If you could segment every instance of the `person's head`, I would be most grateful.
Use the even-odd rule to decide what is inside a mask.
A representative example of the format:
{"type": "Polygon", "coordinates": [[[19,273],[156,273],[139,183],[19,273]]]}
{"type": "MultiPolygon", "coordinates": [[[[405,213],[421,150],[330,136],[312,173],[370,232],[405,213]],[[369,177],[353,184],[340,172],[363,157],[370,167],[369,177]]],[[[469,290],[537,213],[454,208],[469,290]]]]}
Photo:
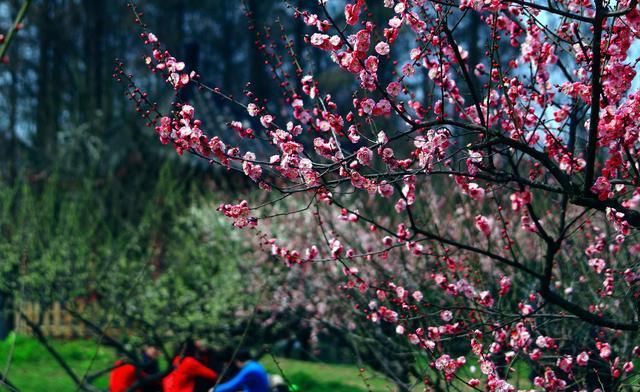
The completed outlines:
{"type": "Polygon", "coordinates": [[[153,360],[158,359],[160,355],[160,351],[156,346],[152,345],[145,345],[143,348],[143,352],[146,357],[153,360]]]}
{"type": "Polygon", "coordinates": [[[209,346],[206,340],[202,339],[197,339],[194,343],[198,351],[207,351],[209,348],[209,346]]]}
{"type": "Polygon", "coordinates": [[[133,358],[131,356],[130,352],[129,352],[125,350],[118,350],[117,352],[119,361],[127,363],[131,362],[133,358]]]}
{"type": "Polygon", "coordinates": [[[197,348],[195,344],[193,339],[189,338],[182,343],[177,351],[176,356],[183,357],[188,357],[186,356],[195,357],[197,352],[197,348]]]}
{"type": "Polygon", "coordinates": [[[235,360],[236,366],[241,367],[243,367],[246,363],[247,362],[253,359],[253,358],[249,350],[245,348],[240,348],[242,349],[239,349],[235,356],[235,360]]]}

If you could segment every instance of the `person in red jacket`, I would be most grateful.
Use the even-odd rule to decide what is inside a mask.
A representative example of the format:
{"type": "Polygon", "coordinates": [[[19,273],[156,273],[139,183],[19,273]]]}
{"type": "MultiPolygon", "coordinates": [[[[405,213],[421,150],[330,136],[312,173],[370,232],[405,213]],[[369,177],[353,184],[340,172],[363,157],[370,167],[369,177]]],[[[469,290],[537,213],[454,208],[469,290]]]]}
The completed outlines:
{"type": "Polygon", "coordinates": [[[173,361],[174,370],[162,380],[163,392],[193,392],[196,380],[199,377],[211,379],[215,380],[217,377],[217,373],[204,365],[195,358],[197,348],[191,339],[184,344],[183,348],[173,361]]]}
{"type": "Polygon", "coordinates": [[[110,375],[109,384],[109,392],[126,392],[138,379],[137,369],[134,365],[118,359],[115,363],[110,375]]]}
{"type": "MultiPolygon", "coordinates": [[[[159,372],[157,364],[157,360],[160,354],[159,350],[154,345],[145,345],[142,351],[142,361],[139,368],[126,360],[117,360],[112,368],[109,381],[109,392],[126,392],[137,382],[141,381],[144,377],[153,376],[159,372]]],[[[136,391],[145,392],[154,392],[160,390],[160,383],[151,381],[136,391]]]]}

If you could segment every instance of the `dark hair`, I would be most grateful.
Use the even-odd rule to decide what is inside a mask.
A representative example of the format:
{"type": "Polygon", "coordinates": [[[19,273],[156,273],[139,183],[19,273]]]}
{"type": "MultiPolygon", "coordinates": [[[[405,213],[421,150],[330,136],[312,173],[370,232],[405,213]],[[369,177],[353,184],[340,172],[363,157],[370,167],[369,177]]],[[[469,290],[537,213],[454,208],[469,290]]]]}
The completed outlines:
{"type": "Polygon", "coordinates": [[[176,356],[185,357],[189,356],[193,357],[195,356],[197,352],[197,348],[193,339],[189,338],[188,338],[181,344],[176,354],[176,356]]]}
{"type": "Polygon", "coordinates": [[[231,347],[226,346],[219,350],[217,354],[219,359],[224,362],[228,362],[232,360],[233,354],[235,350],[231,347]]]}
{"type": "Polygon", "coordinates": [[[240,348],[236,354],[235,359],[235,360],[243,362],[253,359],[251,353],[248,349],[244,348],[240,348]]]}

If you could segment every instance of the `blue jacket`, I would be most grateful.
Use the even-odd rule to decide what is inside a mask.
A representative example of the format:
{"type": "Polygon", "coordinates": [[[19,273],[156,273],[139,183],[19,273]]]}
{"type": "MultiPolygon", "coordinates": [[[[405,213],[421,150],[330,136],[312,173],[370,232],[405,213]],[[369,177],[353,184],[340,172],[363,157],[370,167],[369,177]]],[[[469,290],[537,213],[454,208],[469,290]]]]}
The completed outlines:
{"type": "Polygon", "coordinates": [[[239,390],[242,390],[246,392],[270,392],[269,379],[266,371],[262,365],[255,361],[248,361],[242,368],[239,373],[230,380],[217,386],[214,392],[235,392],[239,390]]]}

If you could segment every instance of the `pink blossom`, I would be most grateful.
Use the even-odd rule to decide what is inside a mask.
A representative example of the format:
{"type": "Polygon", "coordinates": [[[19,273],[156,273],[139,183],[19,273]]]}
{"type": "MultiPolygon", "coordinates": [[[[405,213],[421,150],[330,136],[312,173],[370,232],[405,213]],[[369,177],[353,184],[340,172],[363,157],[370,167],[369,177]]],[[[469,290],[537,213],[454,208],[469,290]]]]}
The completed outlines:
{"type": "Polygon", "coordinates": [[[270,127],[274,119],[272,115],[268,115],[268,114],[260,117],[260,123],[261,123],[263,127],[268,128],[270,127]]]}
{"type": "Polygon", "coordinates": [[[301,78],[302,88],[303,92],[313,99],[318,95],[318,89],[315,85],[312,75],[306,75],[301,78]]]}
{"type": "Polygon", "coordinates": [[[537,376],[534,380],[534,384],[539,387],[543,388],[548,391],[557,391],[565,389],[566,381],[563,380],[557,377],[551,369],[547,369],[544,373],[544,377],[537,376]]]}
{"type": "Polygon", "coordinates": [[[489,220],[485,217],[481,215],[477,215],[475,218],[475,225],[478,230],[482,232],[485,236],[489,236],[491,233],[491,224],[489,220]]]}
{"type": "Polygon", "coordinates": [[[538,336],[536,339],[536,344],[539,348],[546,349],[547,347],[547,341],[545,337],[543,336],[538,336]]]}
{"type": "Polygon", "coordinates": [[[254,117],[258,115],[260,111],[259,107],[253,103],[249,103],[247,106],[247,110],[248,114],[252,117],[254,117]]]}
{"type": "Polygon", "coordinates": [[[390,198],[393,194],[394,193],[394,189],[392,185],[383,180],[378,186],[378,193],[384,197],[386,198],[390,198]]]}
{"type": "Polygon", "coordinates": [[[511,280],[510,278],[506,276],[502,276],[500,279],[499,284],[500,285],[499,296],[503,296],[507,294],[511,288],[512,284],[511,280]]]}
{"type": "Polygon", "coordinates": [[[333,259],[338,259],[342,253],[344,249],[340,241],[336,239],[333,239],[330,244],[331,254],[333,259]]]}
{"type": "Polygon", "coordinates": [[[225,215],[234,219],[234,226],[239,228],[250,227],[255,227],[257,223],[256,219],[250,216],[250,210],[248,206],[248,203],[245,199],[238,204],[234,205],[230,204],[222,204],[218,207],[218,211],[220,211],[225,215]]]}
{"type": "Polygon", "coordinates": [[[380,55],[384,55],[382,56],[389,54],[389,47],[388,43],[382,41],[375,45],[375,51],[380,55]]]}
{"type": "Polygon", "coordinates": [[[596,346],[598,348],[600,357],[606,360],[607,359],[611,356],[612,352],[610,345],[607,343],[598,342],[597,341],[596,346]]]}
{"type": "Polygon", "coordinates": [[[384,320],[391,323],[394,323],[398,321],[398,316],[397,312],[394,311],[383,306],[380,306],[380,308],[379,312],[384,320]]]}
{"type": "Polygon", "coordinates": [[[372,113],[376,116],[387,115],[391,114],[392,109],[391,105],[389,101],[385,99],[383,99],[376,103],[372,113]]]}
{"type": "Polygon", "coordinates": [[[308,260],[312,260],[316,259],[319,253],[318,248],[314,245],[305,250],[305,255],[308,260]]]}
{"type": "Polygon", "coordinates": [[[374,100],[369,98],[363,101],[362,100],[361,107],[362,111],[366,114],[371,114],[373,113],[373,109],[375,106],[375,102],[374,100]]]}
{"type": "Polygon", "coordinates": [[[606,263],[604,259],[600,258],[593,258],[588,260],[588,265],[596,271],[596,273],[601,274],[604,270],[606,266],[606,263]]]}
{"type": "Polygon", "coordinates": [[[576,363],[580,366],[587,366],[589,359],[589,355],[587,352],[583,351],[576,357],[576,363]]]}
{"type": "Polygon", "coordinates": [[[591,191],[597,195],[599,200],[605,200],[611,197],[610,188],[611,190],[611,185],[607,178],[600,176],[596,180],[592,187],[591,186],[591,191]]]}
{"type": "Polygon", "coordinates": [[[400,94],[402,87],[399,82],[392,82],[387,85],[386,90],[387,93],[392,96],[396,96],[399,94],[400,94]]]}
{"type": "Polygon", "coordinates": [[[244,173],[248,176],[254,181],[258,181],[259,178],[262,174],[262,170],[261,166],[252,162],[255,161],[255,154],[250,152],[246,152],[243,158],[244,160],[242,165],[244,173]]]}
{"type": "Polygon", "coordinates": [[[356,152],[357,159],[360,164],[365,166],[369,165],[373,156],[373,152],[368,148],[366,147],[362,147],[356,152]]]}
{"type": "Polygon", "coordinates": [[[536,348],[530,353],[529,357],[534,361],[539,361],[543,354],[543,353],[540,349],[536,348]]]}
{"type": "Polygon", "coordinates": [[[556,366],[557,366],[566,373],[571,373],[571,369],[573,362],[573,358],[570,356],[566,355],[561,357],[557,359],[556,366]]]}
{"type": "Polygon", "coordinates": [[[478,302],[482,305],[488,307],[492,307],[494,302],[493,298],[489,292],[490,291],[483,291],[479,293],[478,298],[478,302]]]}
{"type": "Polygon", "coordinates": [[[470,183],[467,189],[467,191],[470,197],[476,200],[480,200],[484,198],[485,194],[485,193],[484,189],[479,186],[480,185],[474,183],[470,183]]]}
{"type": "Polygon", "coordinates": [[[382,145],[386,144],[388,142],[388,138],[385,132],[384,131],[380,131],[377,135],[377,142],[382,145]]]}
{"type": "Polygon", "coordinates": [[[347,24],[352,26],[356,24],[359,18],[360,10],[364,3],[364,0],[356,0],[355,4],[349,4],[345,5],[345,15],[347,24]]]}

